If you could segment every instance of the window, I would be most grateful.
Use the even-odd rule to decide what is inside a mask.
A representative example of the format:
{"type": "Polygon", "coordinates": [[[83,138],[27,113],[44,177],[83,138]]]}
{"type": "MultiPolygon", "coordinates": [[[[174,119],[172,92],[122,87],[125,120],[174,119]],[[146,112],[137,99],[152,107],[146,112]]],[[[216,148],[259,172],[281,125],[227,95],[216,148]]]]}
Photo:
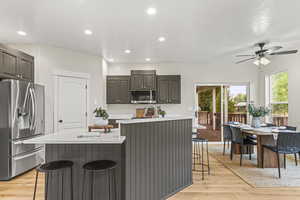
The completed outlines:
{"type": "Polygon", "coordinates": [[[266,100],[267,100],[266,104],[271,107],[272,111],[269,121],[270,121],[274,124],[279,125],[277,126],[287,125],[288,121],[288,73],[286,72],[280,72],[271,75],[268,77],[266,77],[266,93],[267,91],[266,100]]]}

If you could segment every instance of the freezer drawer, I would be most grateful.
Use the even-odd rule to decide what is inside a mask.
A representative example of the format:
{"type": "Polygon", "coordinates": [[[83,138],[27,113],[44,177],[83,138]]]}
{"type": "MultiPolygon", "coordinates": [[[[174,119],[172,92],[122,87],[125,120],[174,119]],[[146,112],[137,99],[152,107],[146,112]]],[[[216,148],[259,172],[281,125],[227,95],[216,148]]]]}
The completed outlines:
{"type": "Polygon", "coordinates": [[[12,141],[11,147],[12,149],[12,156],[16,156],[20,154],[23,154],[27,152],[32,152],[37,149],[41,147],[43,147],[43,145],[41,144],[23,144],[22,141],[12,141]]]}
{"type": "Polygon", "coordinates": [[[41,148],[37,150],[24,155],[16,156],[12,157],[12,167],[11,176],[13,177],[25,172],[35,167],[44,161],[44,150],[45,149],[41,148]]]}

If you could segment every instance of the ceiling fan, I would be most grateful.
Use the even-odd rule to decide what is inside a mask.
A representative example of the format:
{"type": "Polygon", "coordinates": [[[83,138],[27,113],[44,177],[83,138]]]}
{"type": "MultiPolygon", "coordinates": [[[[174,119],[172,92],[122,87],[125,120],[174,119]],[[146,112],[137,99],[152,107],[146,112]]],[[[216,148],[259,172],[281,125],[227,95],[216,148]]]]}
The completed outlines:
{"type": "Polygon", "coordinates": [[[255,47],[259,47],[259,50],[255,51],[254,54],[244,55],[236,55],[236,57],[249,57],[247,58],[236,62],[236,64],[237,64],[245,62],[252,60],[254,60],[254,62],[253,63],[258,66],[261,65],[267,65],[271,62],[268,58],[269,56],[280,55],[294,54],[298,52],[298,50],[279,51],[277,51],[283,47],[281,46],[274,46],[266,48],[265,47],[267,43],[268,42],[261,42],[254,45],[255,47]]]}

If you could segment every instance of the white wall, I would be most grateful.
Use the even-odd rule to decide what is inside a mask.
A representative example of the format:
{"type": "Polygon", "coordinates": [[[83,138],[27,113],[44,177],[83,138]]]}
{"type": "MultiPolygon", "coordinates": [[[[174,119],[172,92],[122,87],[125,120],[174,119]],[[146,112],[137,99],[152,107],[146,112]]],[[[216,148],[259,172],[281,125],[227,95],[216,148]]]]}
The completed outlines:
{"type": "Polygon", "coordinates": [[[264,67],[260,73],[259,77],[260,91],[259,90],[260,103],[263,104],[265,103],[265,85],[264,78],[265,80],[265,75],[269,75],[273,73],[284,71],[288,71],[288,91],[289,107],[288,105],[289,113],[289,118],[288,123],[292,126],[296,126],[300,128],[300,76],[300,54],[294,54],[296,55],[277,56],[272,57],[271,63],[266,67],[264,67]]]}
{"type": "Polygon", "coordinates": [[[102,105],[105,103],[104,86],[105,78],[102,72],[106,73],[105,69],[102,69],[103,62],[101,57],[89,55],[83,53],[65,49],[48,46],[40,45],[9,45],[14,48],[18,49],[31,55],[35,57],[35,82],[41,84],[45,86],[45,91],[46,129],[46,133],[50,133],[53,132],[53,120],[54,104],[54,80],[53,75],[54,71],[70,71],[75,72],[86,73],[90,74],[90,103],[89,101],[90,106],[89,115],[91,119],[91,114],[95,106],[95,102],[100,105],[102,105]]]}
{"type": "MultiPolygon", "coordinates": [[[[181,95],[181,105],[162,105],[162,108],[165,109],[168,114],[190,114],[194,112],[195,102],[194,87],[196,83],[209,83],[240,82],[251,82],[252,96],[252,100],[256,100],[257,95],[256,91],[258,80],[258,72],[257,68],[251,64],[243,64],[237,65],[233,63],[233,59],[225,61],[224,59],[217,62],[203,64],[187,63],[164,63],[151,65],[137,64],[110,64],[108,70],[108,75],[130,75],[130,70],[139,69],[156,69],[158,75],[181,75],[182,82],[181,95]]],[[[109,112],[113,114],[119,113],[124,114],[131,114],[135,113],[135,107],[143,107],[146,105],[108,105],[109,112]]]]}

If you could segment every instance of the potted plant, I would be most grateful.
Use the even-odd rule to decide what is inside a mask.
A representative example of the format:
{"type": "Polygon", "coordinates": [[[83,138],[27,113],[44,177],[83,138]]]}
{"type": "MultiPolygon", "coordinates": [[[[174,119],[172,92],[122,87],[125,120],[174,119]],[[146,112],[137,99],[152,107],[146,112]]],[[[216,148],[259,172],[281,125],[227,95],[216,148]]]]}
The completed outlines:
{"type": "Polygon", "coordinates": [[[94,117],[94,125],[101,126],[109,125],[108,124],[108,118],[109,116],[106,110],[104,109],[101,108],[103,107],[97,107],[94,111],[95,116],[94,117]]]}
{"type": "Polygon", "coordinates": [[[249,104],[248,107],[248,111],[249,113],[252,117],[252,121],[251,126],[255,128],[259,128],[261,125],[261,118],[266,116],[270,111],[271,110],[267,107],[263,107],[263,106],[256,107],[252,104],[249,104]]]}
{"type": "Polygon", "coordinates": [[[159,106],[158,111],[158,115],[162,117],[163,119],[165,117],[166,113],[166,111],[162,110],[159,106]]]}

